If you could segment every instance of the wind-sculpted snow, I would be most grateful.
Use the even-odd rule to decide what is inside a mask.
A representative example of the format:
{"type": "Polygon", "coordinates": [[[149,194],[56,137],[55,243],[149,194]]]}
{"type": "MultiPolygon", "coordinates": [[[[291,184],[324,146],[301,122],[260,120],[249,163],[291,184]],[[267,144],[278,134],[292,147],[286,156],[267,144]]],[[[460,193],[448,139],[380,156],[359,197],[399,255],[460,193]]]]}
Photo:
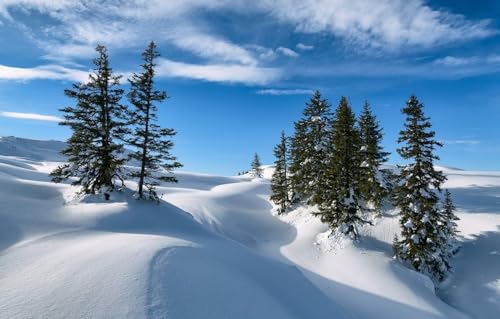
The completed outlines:
{"type": "Polygon", "coordinates": [[[130,188],[121,193],[113,193],[111,202],[104,202],[98,197],[75,198],[73,194],[76,189],[66,184],[52,184],[47,175],[57,164],[6,154],[0,157],[0,318],[194,318],[378,318],[383,319],[416,318],[494,318],[500,311],[500,269],[498,249],[500,245],[500,205],[497,201],[496,187],[500,186],[500,173],[458,171],[446,168],[448,183],[458,207],[459,227],[463,236],[461,253],[455,259],[455,274],[437,291],[442,300],[436,295],[432,282],[426,277],[408,269],[392,259],[391,241],[399,230],[397,211],[388,210],[374,221],[375,226],[362,228],[359,243],[328,232],[327,226],[311,215],[312,208],[298,207],[286,215],[277,217],[269,200],[269,178],[273,167],[265,167],[263,179],[252,180],[249,176],[221,177],[184,172],[178,173],[179,183],[158,187],[163,194],[161,205],[133,200],[133,181],[127,184],[130,188]]]}
{"type": "MultiPolygon", "coordinates": [[[[294,267],[264,256],[212,231],[195,220],[192,215],[165,201],[159,205],[149,202],[139,202],[133,199],[131,191],[113,195],[113,199],[109,204],[94,198],[74,199],[70,194],[76,190],[68,185],[57,185],[42,180],[43,172],[55,165],[40,163],[32,166],[12,165],[0,166],[0,245],[0,318],[240,318],[320,318],[334,314],[336,318],[350,318],[334,301],[327,297],[294,267]]],[[[198,184],[207,184],[203,177],[198,184]]]]}

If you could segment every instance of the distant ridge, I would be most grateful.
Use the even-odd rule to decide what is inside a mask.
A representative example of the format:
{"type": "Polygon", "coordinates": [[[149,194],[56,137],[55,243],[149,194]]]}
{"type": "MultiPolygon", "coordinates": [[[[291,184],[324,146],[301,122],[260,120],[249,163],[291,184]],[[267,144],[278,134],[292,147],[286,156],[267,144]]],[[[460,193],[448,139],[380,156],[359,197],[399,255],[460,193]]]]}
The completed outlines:
{"type": "MultiPolygon", "coordinates": [[[[61,152],[66,146],[66,142],[54,140],[39,140],[23,138],[12,136],[8,136],[4,137],[0,137],[0,156],[9,156],[20,157],[36,161],[59,162],[66,162],[66,156],[62,155],[61,152]]],[[[126,163],[132,166],[138,166],[138,160],[131,160],[126,163]]],[[[132,151],[125,149],[124,156],[128,156],[132,151]]]]}
{"type": "Polygon", "coordinates": [[[7,156],[23,157],[31,160],[42,161],[51,161],[55,162],[64,161],[67,159],[59,152],[66,146],[65,142],[53,140],[38,140],[22,138],[11,136],[0,137],[0,155],[7,156]]]}

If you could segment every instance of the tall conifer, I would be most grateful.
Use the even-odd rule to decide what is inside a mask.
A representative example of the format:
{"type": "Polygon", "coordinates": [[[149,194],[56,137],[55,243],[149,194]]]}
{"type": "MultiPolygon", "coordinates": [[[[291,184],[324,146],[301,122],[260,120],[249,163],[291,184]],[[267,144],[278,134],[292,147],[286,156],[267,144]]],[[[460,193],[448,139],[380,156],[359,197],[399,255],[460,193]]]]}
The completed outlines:
{"type": "Polygon", "coordinates": [[[137,197],[143,199],[160,200],[154,188],[161,182],[178,182],[172,174],[173,170],[182,166],[170,152],[173,146],[172,137],[177,134],[173,128],[163,128],[158,125],[157,104],[162,102],[167,98],[166,91],[155,89],[155,59],[159,56],[155,43],[151,42],[142,55],[144,62],[141,66],[143,71],[138,74],[134,74],[129,81],[131,88],[127,96],[133,108],[129,113],[130,124],[134,127],[132,133],[126,142],[137,150],[129,155],[140,163],[140,170],[131,172],[131,177],[138,178],[137,197]]]}
{"type": "Polygon", "coordinates": [[[114,74],[109,64],[108,54],[105,46],[96,46],[99,56],[93,61],[95,66],[94,72],[89,75],[89,81],[85,83],[78,83],[73,85],[73,89],[65,89],[65,95],[76,100],[76,105],[72,107],[66,107],[60,110],[64,113],[64,119],[59,125],[68,126],[73,132],[68,141],[68,146],[61,152],[68,157],[68,163],[57,168],[51,174],[52,180],[57,183],[72,177],[76,178],[71,184],[82,186],[81,193],[92,194],[103,191],[106,199],[109,199],[110,194],[115,188],[116,179],[123,181],[122,167],[125,161],[123,154],[123,146],[120,142],[127,132],[125,117],[126,108],[120,102],[124,91],[120,87],[120,77],[114,74]]]}
{"type": "Polygon", "coordinates": [[[276,145],[274,149],[275,163],[275,169],[272,176],[271,182],[271,186],[272,194],[270,198],[275,204],[279,206],[279,214],[284,213],[290,204],[289,193],[290,184],[289,186],[288,167],[288,141],[283,130],[281,134],[280,143],[276,145]]]}
{"type": "Polygon", "coordinates": [[[359,187],[360,189],[360,196],[366,201],[372,205],[374,210],[379,213],[382,206],[383,199],[387,196],[387,192],[383,178],[385,174],[381,169],[381,165],[385,163],[389,154],[383,150],[381,144],[383,136],[382,131],[376,118],[367,102],[366,101],[364,107],[359,119],[360,139],[361,144],[360,151],[361,162],[359,187]]]}
{"type": "Polygon", "coordinates": [[[450,191],[446,188],[444,195],[443,203],[441,211],[441,217],[439,223],[442,251],[444,261],[448,270],[452,267],[451,266],[449,259],[458,252],[459,248],[459,244],[456,237],[458,232],[456,223],[459,219],[454,212],[456,208],[453,203],[450,191]]]}
{"type": "Polygon", "coordinates": [[[320,92],[316,91],[306,105],[304,110],[302,119],[295,123],[295,132],[292,138],[291,147],[291,163],[290,167],[291,179],[291,185],[294,195],[294,201],[303,201],[308,204],[315,204],[319,203],[323,186],[325,182],[325,161],[331,125],[331,115],[330,106],[327,100],[323,99],[320,92]]]}
{"type": "Polygon", "coordinates": [[[434,280],[438,281],[444,278],[449,267],[448,258],[445,253],[447,244],[441,239],[443,235],[440,224],[443,216],[439,206],[439,194],[441,190],[441,186],[446,179],[442,172],[438,171],[434,168],[434,161],[439,159],[434,153],[436,148],[443,146],[435,138],[435,132],[431,130],[432,125],[429,118],[423,114],[423,104],[419,102],[416,96],[412,95],[402,111],[406,116],[405,128],[400,133],[398,143],[405,143],[397,150],[401,157],[411,163],[400,167],[400,172],[398,176],[398,183],[395,189],[395,204],[400,209],[401,239],[394,242],[394,251],[397,258],[410,265],[417,271],[430,275],[434,280]]]}
{"type": "Polygon", "coordinates": [[[328,154],[327,163],[325,170],[327,178],[323,191],[323,196],[319,204],[319,211],[315,214],[320,216],[322,221],[328,223],[333,230],[337,230],[356,239],[358,236],[358,225],[367,222],[362,218],[363,209],[361,206],[359,198],[360,194],[359,186],[360,160],[360,135],[356,123],[355,115],[352,110],[345,97],[342,97],[335,113],[331,138],[331,150],[328,154]]]}

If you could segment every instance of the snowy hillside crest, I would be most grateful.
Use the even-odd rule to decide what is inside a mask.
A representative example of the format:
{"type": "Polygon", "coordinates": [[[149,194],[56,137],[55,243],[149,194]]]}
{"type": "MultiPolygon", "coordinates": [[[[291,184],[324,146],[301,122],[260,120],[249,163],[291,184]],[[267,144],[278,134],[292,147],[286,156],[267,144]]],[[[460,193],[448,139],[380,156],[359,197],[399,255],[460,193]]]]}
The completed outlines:
{"type": "MultiPolygon", "coordinates": [[[[275,318],[335,316],[339,318],[468,318],[461,311],[489,319],[498,309],[492,301],[497,295],[494,289],[484,290],[471,274],[477,272],[477,261],[493,255],[481,246],[494,240],[500,221],[492,206],[479,214],[474,213],[474,201],[458,200],[460,215],[459,228],[464,236],[463,249],[457,257],[457,271],[437,290],[440,297],[454,305],[460,304],[460,310],[451,307],[436,296],[432,282],[426,277],[404,267],[392,259],[392,238],[399,230],[397,212],[388,210],[373,220],[374,226],[361,227],[359,241],[353,241],[344,235],[332,233],[329,227],[311,214],[311,208],[299,205],[279,217],[269,198],[272,166],[264,166],[263,178],[256,181],[246,177],[227,177],[181,172],[177,172],[178,184],[163,184],[159,188],[163,197],[160,205],[137,201],[131,196],[136,182],[131,181],[124,193],[109,201],[87,199],[62,205],[65,197],[74,193],[73,185],[50,183],[47,173],[60,163],[10,155],[4,152],[0,157],[0,179],[2,207],[0,211],[0,312],[11,318],[25,318],[28,313],[39,313],[43,316],[81,318],[84,312],[94,318],[112,317],[131,318],[163,317],[166,313],[184,318],[219,318],[225,315],[242,318],[267,317],[270,313],[275,318]],[[360,305],[359,300],[382,307],[380,311],[373,313],[373,307],[360,305]],[[44,307],[50,301],[58,301],[53,308],[44,307]],[[266,296],[255,300],[250,295],[266,296]],[[109,307],[109,299],[117,306],[109,307]],[[215,296],[212,287],[219,287],[215,296]],[[44,278],[51,278],[49,285],[44,278]]],[[[469,186],[500,184],[500,175],[444,169],[449,181],[445,186],[475,196],[476,189],[469,186]]],[[[496,277],[488,277],[488,288],[497,285],[496,277]]],[[[31,146],[23,143],[26,149],[36,149],[38,142],[31,146]]],[[[489,267],[484,273],[495,273],[489,267]]],[[[492,260],[491,267],[499,266],[492,260]]]]}

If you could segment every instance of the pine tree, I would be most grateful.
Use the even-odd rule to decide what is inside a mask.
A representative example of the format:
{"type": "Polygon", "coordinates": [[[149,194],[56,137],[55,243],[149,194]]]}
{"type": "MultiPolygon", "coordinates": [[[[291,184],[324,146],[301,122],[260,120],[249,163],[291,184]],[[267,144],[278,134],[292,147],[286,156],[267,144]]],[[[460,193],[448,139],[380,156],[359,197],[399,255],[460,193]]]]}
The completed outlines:
{"type": "Polygon", "coordinates": [[[441,210],[441,216],[438,226],[439,224],[441,239],[441,244],[442,258],[446,265],[448,271],[451,267],[449,260],[452,256],[456,254],[459,248],[458,241],[456,237],[458,232],[456,221],[460,220],[454,213],[455,207],[452,200],[450,191],[446,188],[444,195],[444,199],[443,206],[441,210]]]}
{"type": "Polygon", "coordinates": [[[386,182],[382,177],[387,174],[381,167],[387,160],[389,153],[383,151],[381,144],[383,136],[382,131],[376,118],[372,112],[368,102],[365,102],[363,110],[359,119],[360,138],[361,144],[360,153],[361,161],[359,188],[360,186],[360,196],[367,202],[372,204],[375,211],[379,215],[383,200],[388,194],[385,186],[386,182]]]}
{"type": "Polygon", "coordinates": [[[326,150],[329,142],[328,138],[331,125],[331,117],[330,106],[327,100],[322,98],[320,92],[316,91],[307,104],[303,112],[303,118],[295,123],[295,131],[291,141],[291,162],[290,166],[291,182],[291,186],[293,193],[293,202],[304,201],[308,204],[315,204],[319,203],[325,179],[324,173],[325,167],[326,150]]]}
{"type": "Polygon", "coordinates": [[[400,166],[400,172],[398,176],[398,183],[395,188],[395,203],[401,212],[400,222],[402,239],[394,241],[394,251],[397,258],[410,265],[416,270],[429,275],[435,280],[442,280],[448,268],[442,254],[444,247],[441,238],[440,224],[441,214],[438,205],[440,189],[441,185],[446,179],[442,172],[435,170],[433,162],[439,159],[434,153],[436,147],[443,146],[434,139],[436,133],[431,130],[431,123],[429,118],[424,115],[423,106],[413,94],[402,111],[406,116],[405,129],[400,132],[398,143],[406,143],[397,150],[403,159],[410,161],[408,165],[400,166]]]}
{"type": "Polygon", "coordinates": [[[324,195],[319,203],[319,211],[314,215],[319,215],[322,221],[329,224],[333,230],[337,230],[356,239],[358,238],[358,224],[368,223],[362,217],[363,209],[359,202],[359,198],[360,192],[358,182],[359,181],[360,161],[359,151],[360,147],[360,136],[359,131],[355,124],[356,120],[355,116],[345,97],[342,97],[335,113],[331,138],[331,149],[328,153],[327,163],[326,167],[327,181],[322,191],[324,195]]]}
{"type": "Polygon", "coordinates": [[[275,169],[271,181],[271,186],[272,194],[270,198],[275,204],[279,206],[279,214],[284,213],[290,204],[289,194],[288,161],[288,142],[286,137],[284,131],[282,131],[281,136],[280,143],[276,145],[274,149],[275,163],[275,169]]]}
{"type": "Polygon", "coordinates": [[[171,153],[173,145],[171,138],[176,135],[175,130],[170,128],[162,128],[157,124],[158,120],[157,113],[158,109],[156,104],[164,101],[167,97],[166,92],[155,89],[155,60],[159,55],[155,45],[152,41],[142,55],[144,60],[142,66],[142,73],[134,74],[129,81],[131,88],[127,96],[129,101],[134,107],[129,113],[130,124],[135,127],[131,135],[126,142],[137,150],[129,155],[140,163],[140,170],[130,173],[131,177],[138,178],[138,184],[137,195],[139,199],[160,200],[154,188],[161,182],[177,182],[176,178],[170,174],[173,170],[182,166],[171,153]]]}
{"type": "Polygon", "coordinates": [[[86,84],[80,83],[74,84],[72,89],[65,89],[65,95],[77,101],[76,106],[61,109],[64,114],[64,120],[59,124],[71,128],[73,133],[68,142],[68,146],[61,152],[68,157],[68,163],[57,168],[51,173],[52,181],[59,183],[71,177],[77,177],[71,184],[81,186],[81,193],[92,194],[103,191],[105,198],[109,199],[110,193],[116,188],[115,179],[123,181],[122,167],[125,161],[123,154],[123,144],[119,143],[127,132],[126,122],[124,118],[126,107],[119,103],[124,92],[120,87],[119,81],[121,76],[115,76],[109,64],[108,54],[105,46],[97,46],[96,50],[99,55],[94,61],[95,69],[93,73],[89,75],[89,80],[86,84]]]}
{"type": "Polygon", "coordinates": [[[262,165],[260,161],[259,155],[256,152],[254,155],[253,161],[252,159],[251,166],[252,170],[251,173],[254,178],[262,178],[263,176],[263,172],[262,165]]]}

